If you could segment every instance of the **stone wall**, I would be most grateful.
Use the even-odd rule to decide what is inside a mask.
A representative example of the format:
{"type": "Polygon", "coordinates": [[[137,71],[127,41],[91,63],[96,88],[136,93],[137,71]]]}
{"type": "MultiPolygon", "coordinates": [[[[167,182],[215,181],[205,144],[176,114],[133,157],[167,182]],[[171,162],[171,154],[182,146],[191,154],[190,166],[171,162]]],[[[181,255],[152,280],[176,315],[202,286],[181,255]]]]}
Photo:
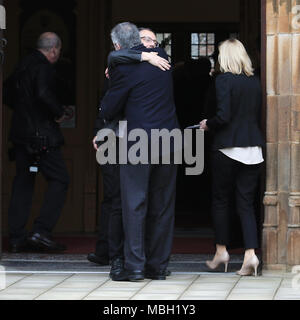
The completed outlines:
{"type": "Polygon", "coordinates": [[[300,5],[300,0],[266,0],[267,66],[267,146],[267,164],[266,191],[264,200],[265,210],[263,237],[263,257],[265,269],[288,269],[294,265],[300,264],[300,138],[300,5]]]}

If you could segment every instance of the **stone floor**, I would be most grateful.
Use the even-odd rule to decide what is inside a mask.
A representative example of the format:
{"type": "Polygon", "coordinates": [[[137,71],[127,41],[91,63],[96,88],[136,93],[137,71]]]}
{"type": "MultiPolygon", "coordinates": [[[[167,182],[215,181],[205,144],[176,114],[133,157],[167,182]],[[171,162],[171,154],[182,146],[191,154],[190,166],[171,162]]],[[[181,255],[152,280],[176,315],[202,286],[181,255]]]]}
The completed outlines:
{"type": "Polygon", "coordinates": [[[209,272],[205,267],[205,260],[210,257],[203,255],[172,255],[169,268],[172,272],[171,276],[165,281],[156,281],[146,280],[138,282],[113,282],[108,278],[109,267],[100,267],[87,261],[86,256],[80,255],[12,254],[4,254],[0,263],[0,300],[300,300],[300,269],[294,270],[299,273],[289,273],[270,271],[262,271],[259,277],[240,277],[234,273],[241,267],[241,256],[232,256],[228,273],[218,272],[209,272]]]}

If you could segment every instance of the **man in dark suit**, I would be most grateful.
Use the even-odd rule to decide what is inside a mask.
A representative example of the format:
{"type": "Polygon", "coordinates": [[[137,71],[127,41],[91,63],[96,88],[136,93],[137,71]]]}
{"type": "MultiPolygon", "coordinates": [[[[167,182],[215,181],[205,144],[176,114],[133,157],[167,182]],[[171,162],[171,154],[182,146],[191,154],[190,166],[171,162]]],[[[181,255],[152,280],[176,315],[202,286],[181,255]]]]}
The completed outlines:
{"type": "MultiPolygon", "coordinates": [[[[120,183],[120,170],[118,164],[105,164],[100,166],[103,180],[103,200],[101,204],[101,213],[98,226],[98,237],[94,254],[89,252],[87,259],[91,262],[101,265],[108,265],[110,259],[112,263],[112,270],[118,271],[123,264],[123,234],[122,213],[120,183]]],[[[168,70],[170,67],[168,61],[152,53],[137,51],[123,47],[123,50],[114,51],[109,54],[109,67],[105,72],[106,76],[100,101],[102,100],[108,88],[108,84],[109,74],[108,70],[119,64],[138,63],[146,61],[154,65],[162,70],[168,70]]],[[[153,31],[147,28],[140,28],[140,35],[141,41],[146,48],[154,48],[158,46],[156,36],[153,31]]],[[[98,116],[95,123],[94,133],[96,137],[98,131],[106,127],[102,118],[98,116]]],[[[94,146],[97,151],[98,147],[94,142],[94,146]]]]}
{"type": "MultiPolygon", "coordinates": [[[[120,176],[123,220],[125,240],[124,247],[125,264],[122,272],[116,274],[111,273],[112,280],[120,281],[125,280],[135,281],[144,279],[146,272],[146,277],[153,279],[164,279],[172,247],[175,201],[176,177],[177,167],[173,164],[133,164],[129,163],[120,165],[120,176]]],[[[172,76],[170,71],[162,71],[147,63],[119,65],[110,70],[110,87],[101,103],[100,114],[102,118],[109,121],[113,119],[122,112],[127,120],[127,128],[128,132],[134,129],[144,129],[151,142],[151,129],[163,129],[172,130],[178,127],[173,96],[172,76]]],[[[155,51],[162,57],[167,58],[166,52],[159,48],[148,49],[141,44],[139,31],[135,25],[126,22],[117,25],[112,31],[111,36],[116,50],[127,47],[146,52],[155,51]]]]}

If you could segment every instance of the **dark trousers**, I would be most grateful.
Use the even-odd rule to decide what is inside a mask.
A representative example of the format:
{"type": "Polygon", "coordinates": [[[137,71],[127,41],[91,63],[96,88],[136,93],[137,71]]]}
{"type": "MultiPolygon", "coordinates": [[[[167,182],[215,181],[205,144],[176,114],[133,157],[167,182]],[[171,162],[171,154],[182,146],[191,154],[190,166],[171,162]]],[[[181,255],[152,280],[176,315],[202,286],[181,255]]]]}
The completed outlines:
{"type": "Polygon", "coordinates": [[[245,249],[253,249],[258,248],[257,225],[255,215],[255,199],[259,178],[261,165],[245,165],[226,156],[221,151],[216,151],[212,153],[212,212],[216,236],[216,244],[229,246],[230,236],[229,214],[230,202],[233,194],[235,199],[236,211],[240,218],[243,235],[244,245],[245,249]]]}
{"type": "Polygon", "coordinates": [[[111,259],[118,257],[123,257],[123,244],[124,240],[122,218],[122,210],[120,184],[120,170],[119,165],[107,164],[105,165],[101,165],[101,169],[103,181],[103,200],[101,204],[101,212],[98,225],[98,239],[96,245],[96,255],[101,256],[107,256],[111,259]]]}
{"type": "Polygon", "coordinates": [[[144,270],[145,268],[156,271],[166,269],[167,267],[172,247],[174,223],[176,181],[177,165],[144,165],[140,164],[136,165],[127,164],[125,165],[120,165],[121,193],[123,213],[123,221],[125,240],[124,244],[125,264],[125,268],[129,270],[144,270]]]}
{"type": "MultiPolygon", "coordinates": [[[[48,182],[48,187],[44,196],[44,200],[39,215],[34,222],[33,231],[49,236],[54,228],[59,218],[65,202],[69,181],[69,177],[65,163],[62,154],[61,150],[59,148],[51,150],[41,156],[39,163],[39,170],[48,182]]],[[[14,179],[10,204],[8,214],[10,241],[16,243],[24,241],[27,235],[25,229],[31,210],[36,174],[29,171],[29,167],[34,163],[34,156],[28,154],[24,146],[19,145],[15,147],[16,163],[16,175],[14,179]]]]}

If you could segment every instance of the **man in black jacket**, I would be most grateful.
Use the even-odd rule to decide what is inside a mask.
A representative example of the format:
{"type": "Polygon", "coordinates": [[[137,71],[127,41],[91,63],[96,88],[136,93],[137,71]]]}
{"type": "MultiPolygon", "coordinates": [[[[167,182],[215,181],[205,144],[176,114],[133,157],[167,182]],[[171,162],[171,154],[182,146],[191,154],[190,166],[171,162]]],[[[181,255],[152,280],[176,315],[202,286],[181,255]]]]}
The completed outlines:
{"type": "MultiPolygon", "coordinates": [[[[99,219],[98,236],[95,253],[89,253],[87,259],[91,262],[101,265],[108,265],[111,258],[113,269],[120,270],[123,260],[123,234],[122,215],[119,164],[106,164],[101,166],[101,170],[103,181],[103,199],[101,205],[101,214],[99,219]]],[[[162,70],[168,70],[170,66],[167,60],[154,53],[143,52],[124,47],[120,50],[111,52],[108,58],[108,65],[110,70],[117,65],[122,64],[138,63],[144,61],[146,61],[162,70]]],[[[147,49],[156,48],[158,44],[155,33],[151,30],[147,28],[140,28],[140,35],[141,41],[147,49]]],[[[95,137],[98,131],[106,126],[102,118],[98,115],[95,124],[95,137]]],[[[101,101],[109,87],[108,81],[109,77],[109,72],[107,68],[106,73],[107,78],[104,84],[101,101]]],[[[93,143],[96,150],[98,148],[94,141],[93,143]]]]}
{"type": "MultiPolygon", "coordinates": [[[[122,204],[122,214],[124,230],[124,250],[125,260],[124,269],[120,272],[111,274],[111,279],[117,281],[128,280],[132,281],[144,279],[144,276],[154,279],[165,279],[167,266],[171,251],[173,234],[176,176],[177,166],[173,164],[166,165],[158,164],[128,164],[120,165],[120,177],[122,204]]],[[[152,129],[165,129],[170,131],[178,128],[178,124],[174,104],[171,71],[164,72],[148,64],[141,63],[116,66],[110,73],[110,87],[102,101],[99,115],[107,121],[114,120],[120,113],[124,113],[128,131],[139,128],[144,130],[149,138],[152,129]]],[[[167,60],[167,54],[160,48],[148,49],[141,44],[138,28],[130,23],[121,23],[114,28],[111,35],[116,50],[128,47],[143,52],[155,51],[167,60]]]]}
{"type": "Polygon", "coordinates": [[[13,184],[11,199],[8,213],[9,221],[10,251],[19,252],[25,249],[28,243],[38,249],[65,250],[65,246],[57,243],[52,239],[51,234],[61,213],[65,200],[69,182],[69,178],[66,167],[60,148],[64,144],[64,139],[59,124],[64,118],[64,106],[57,100],[56,91],[55,70],[53,66],[59,58],[61,47],[61,40],[56,34],[48,32],[41,35],[37,42],[37,49],[19,63],[14,72],[7,82],[5,87],[4,102],[14,109],[10,134],[10,140],[14,144],[16,163],[16,174],[13,184]],[[40,171],[48,182],[48,186],[39,217],[35,218],[32,234],[28,238],[26,233],[25,228],[30,213],[36,173],[40,171]]]}

